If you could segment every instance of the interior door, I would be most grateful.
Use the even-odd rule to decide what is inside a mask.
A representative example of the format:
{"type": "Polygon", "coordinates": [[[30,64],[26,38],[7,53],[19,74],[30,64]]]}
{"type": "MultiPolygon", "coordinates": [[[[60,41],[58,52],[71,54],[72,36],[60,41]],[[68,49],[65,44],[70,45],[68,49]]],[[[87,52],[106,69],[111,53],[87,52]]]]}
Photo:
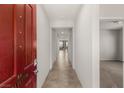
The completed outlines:
{"type": "Polygon", "coordinates": [[[18,4],[14,5],[0,5],[0,33],[1,31],[0,38],[0,87],[14,87],[19,88],[24,87],[36,87],[36,62],[35,64],[36,56],[36,12],[35,5],[27,4],[18,4]]]}

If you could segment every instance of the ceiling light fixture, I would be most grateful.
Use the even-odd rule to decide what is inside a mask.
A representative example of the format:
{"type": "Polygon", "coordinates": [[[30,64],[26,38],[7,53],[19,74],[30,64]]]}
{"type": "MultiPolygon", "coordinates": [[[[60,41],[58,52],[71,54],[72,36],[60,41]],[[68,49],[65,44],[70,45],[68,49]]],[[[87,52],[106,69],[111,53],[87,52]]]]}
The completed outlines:
{"type": "Polygon", "coordinates": [[[64,32],[61,32],[61,34],[64,34],[64,32]]]}

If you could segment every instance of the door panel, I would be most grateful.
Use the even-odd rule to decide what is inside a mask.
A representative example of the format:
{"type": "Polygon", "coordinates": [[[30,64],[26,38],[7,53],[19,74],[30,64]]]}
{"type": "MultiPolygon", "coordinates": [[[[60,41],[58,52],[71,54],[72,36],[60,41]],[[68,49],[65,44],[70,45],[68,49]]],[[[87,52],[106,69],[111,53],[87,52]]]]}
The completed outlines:
{"type": "Polygon", "coordinates": [[[14,73],[14,69],[15,71],[14,67],[15,63],[14,58],[14,34],[13,21],[14,17],[13,14],[13,6],[11,5],[0,5],[0,83],[2,83],[9,79],[13,77],[14,73]]]}
{"type": "Polygon", "coordinates": [[[15,23],[16,37],[15,44],[16,42],[16,56],[17,68],[17,72],[18,74],[22,72],[24,70],[25,58],[25,16],[24,12],[25,8],[24,9],[24,4],[18,4],[20,5],[15,5],[15,23]]]}
{"type": "Polygon", "coordinates": [[[26,81],[26,86],[24,87],[29,87],[33,86],[31,87],[36,87],[36,74],[34,72],[36,69],[36,64],[35,66],[34,61],[36,58],[34,57],[35,51],[36,53],[35,48],[37,47],[34,47],[34,43],[37,41],[35,41],[36,39],[34,38],[36,34],[35,33],[36,31],[35,26],[36,22],[35,24],[36,19],[35,21],[36,16],[34,16],[35,12],[35,6],[27,4],[25,6],[25,38],[26,36],[25,41],[26,41],[25,46],[26,50],[25,48],[26,56],[25,71],[30,77],[29,78],[27,83],[26,81]]]}
{"type": "Polygon", "coordinates": [[[35,13],[33,8],[32,5],[27,4],[23,5],[25,4],[21,5],[17,5],[16,11],[17,9],[18,13],[16,13],[17,21],[16,20],[17,24],[17,27],[18,25],[17,30],[18,28],[16,37],[17,41],[17,51],[18,49],[17,54],[17,68],[19,68],[17,72],[18,72],[17,78],[18,84],[17,82],[19,88],[20,87],[24,87],[22,88],[29,87],[37,87],[35,86],[31,86],[32,83],[36,83],[36,79],[35,79],[31,77],[36,77],[35,73],[34,75],[34,69],[35,71],[36,67],[34,64],[34,59],[36,58],[33,58],[33,52],[35,52],[33,48],[33,42],[36,40],[33,38],[35,34],[32,33],[36,31],[34,28],[35,26],[33,19],[34,20],[33,14],[35,13]],[[17,18],[19,17],[20,19],[17,18]],[[24,86],[27,85],[29,86],[24,86]],[[20,16],[21,14],[21,18],[20,16]]]}
{"type": "Polygon", "coordinates": [[[25,30],[26,34],[25,33],[26,37],[26,44],[25,42],[26,46],[25,45],[26,49],[26,65],[25,63],[26,66],[31,64],[33,62],[32,57],[32,48],[33,44],[32,39],[33,41],[32,36],[32,29],[33,31],[32,24],[33,26],[32,21],[32,15],[33,17],[32,12],[32,7],[29,5],[25,5],[26,11],[26,16],[25,14],[26,20],[25,19],[26,26],[25,24],[26,30],[25,28],[26,32],[25,30]]]}

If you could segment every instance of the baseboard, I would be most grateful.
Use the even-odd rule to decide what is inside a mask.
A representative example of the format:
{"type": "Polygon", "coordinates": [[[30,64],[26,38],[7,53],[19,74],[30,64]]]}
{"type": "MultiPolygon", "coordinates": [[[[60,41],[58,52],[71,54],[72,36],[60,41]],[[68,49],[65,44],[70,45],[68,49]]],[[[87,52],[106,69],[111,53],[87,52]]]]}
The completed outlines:
{"type": "Polygon", "coordinates": [[[42,89],[44,87],[42,86],[46,83],[45,82],[48,78],[48,76],[50,72],[50,70],[49,70],[46,76],[45,77],[45,78],[41,86],[42,89]]]}
{"type": "Polygon", "coordinates": [[[110,62],[115,61],[124,62],[121,60],[100,60],[100,62],[110,62]]]}

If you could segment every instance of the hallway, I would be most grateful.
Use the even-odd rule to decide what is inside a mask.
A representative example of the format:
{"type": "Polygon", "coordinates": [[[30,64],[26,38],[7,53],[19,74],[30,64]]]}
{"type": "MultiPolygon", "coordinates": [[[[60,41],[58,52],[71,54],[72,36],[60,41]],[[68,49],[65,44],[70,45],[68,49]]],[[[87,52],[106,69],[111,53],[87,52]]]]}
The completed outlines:
{"type": "Polygon", "coordinates": [[[98,17],[99,13],[98,9],[98,5],[87,5],[73,4],[75,5],[69,4],[62,4],[58,5],[58,4],[49,5],[45,4],[44,5],[40,4],[42,5],[37,5],[37,30],[38,28],[37,35],[37,63],[38,61],[37,70],[38,70],[37,77],[37,87],[39,88],[43,87],[44,88],[74,88],[84,87],[83,88],[99,87],[99,79],[98,81],[99,73],[99,50],[98,52],[99,46],[99,28],[98,30],[99,24],[98,17]],[[61,40],[62,41],[68,41],[68,50],[69,56],[64,51],[58,51],[61,40]],[[59,56],[58,57],[58,52],[59,52],[59,56]],[[74,71],[73,69],[72,67],[74,67],[74,71]],[[90,34],[93,33],[95,34],[90,34]],[[69,57],[69,61],[68,60],[69,57]]]}
{"type": "Polygon", "coordinates": [[[52,69],[49,73],[47,78],[44,84],[43,83],[43,88],[81,88],[81,85],[79,80],[74,70],[73,69],[71,64],[68,59],[68,55],[67,50],[63,51],[65,50],[60,50],[59,53],[57,60],[54,64],[52,69]]]}

